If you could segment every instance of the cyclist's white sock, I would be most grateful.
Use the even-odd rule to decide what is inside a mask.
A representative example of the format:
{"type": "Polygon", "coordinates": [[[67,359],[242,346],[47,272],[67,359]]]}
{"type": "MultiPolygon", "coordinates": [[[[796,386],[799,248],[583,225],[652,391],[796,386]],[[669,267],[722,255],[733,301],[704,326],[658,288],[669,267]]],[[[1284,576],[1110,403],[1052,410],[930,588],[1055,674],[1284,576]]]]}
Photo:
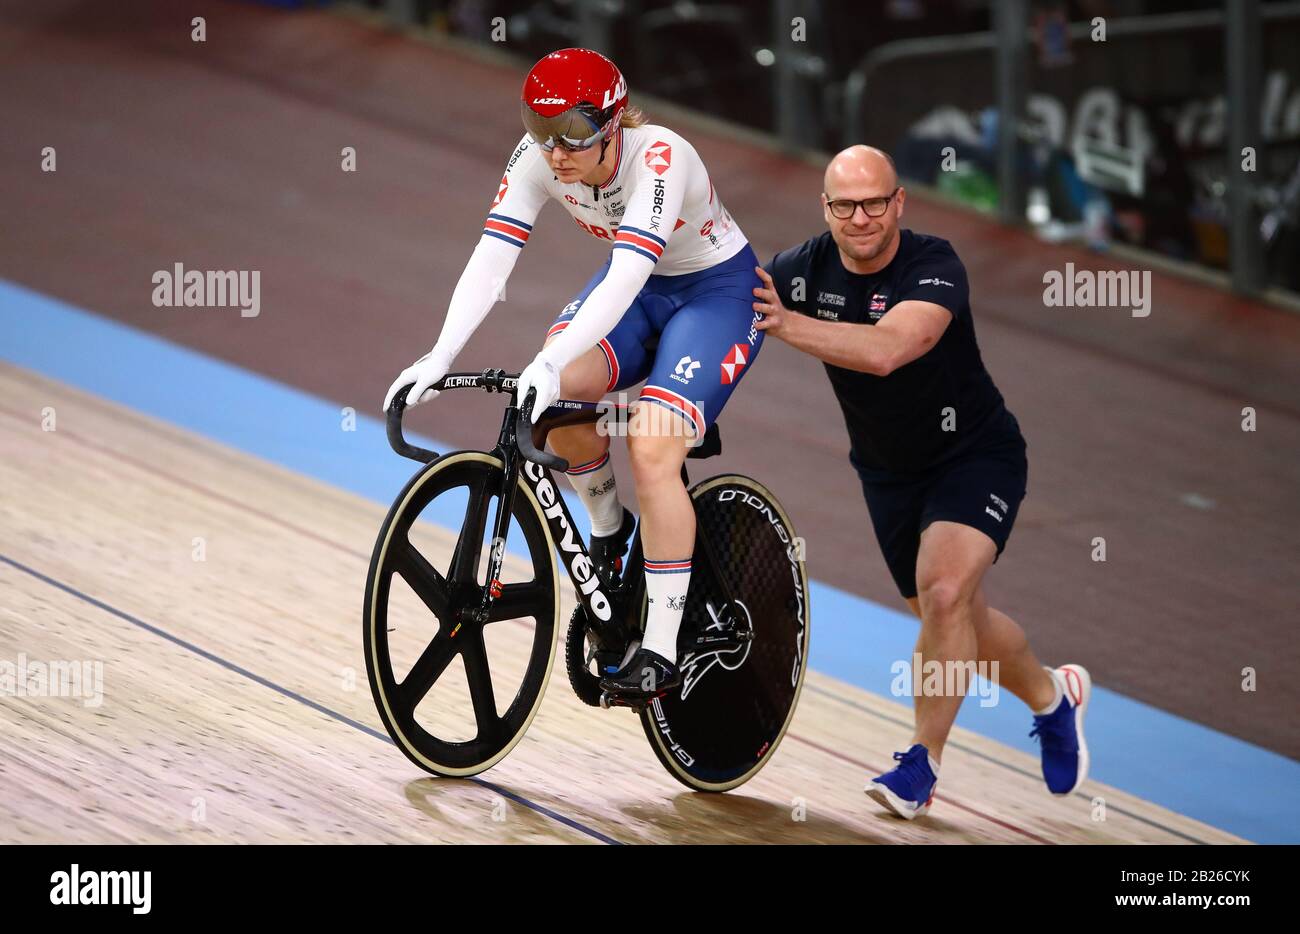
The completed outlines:
{"type": "Polygon", "coordinates": [[[612,462],[607,450],[602,456],[585,464],[573,465],[566,473],[572,486],[580,496],[590,515],[593,534],[603,536],[610,535],[618,531],[622,521],[623,507],[618,497],[612,462]]]}
{"type": "Polygon", "coordinates": [[[667,561],[645,560],[645,577],[648,600],[647,625],[642,647],[658,654],[677,664],[677,640],[691,575],[691,557],[683,560],[667,561]]]}

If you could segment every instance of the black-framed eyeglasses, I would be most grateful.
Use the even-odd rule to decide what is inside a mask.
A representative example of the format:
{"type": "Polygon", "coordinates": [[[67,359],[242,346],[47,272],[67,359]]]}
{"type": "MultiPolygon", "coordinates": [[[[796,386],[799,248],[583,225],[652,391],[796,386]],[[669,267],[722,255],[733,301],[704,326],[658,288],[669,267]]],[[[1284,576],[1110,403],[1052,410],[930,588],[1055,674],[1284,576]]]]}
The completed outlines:
{"type": "Polygon", "coordinates": [[[890,203],[902,188],[898,185],[889,196],[858,200],[842,199],[827,199],[827,204],[831,214],[838,219],[847,220],[853,217],[858,206],[862,207],[866,215],[873,218],[883,216],[888,209],[890,203]]]}

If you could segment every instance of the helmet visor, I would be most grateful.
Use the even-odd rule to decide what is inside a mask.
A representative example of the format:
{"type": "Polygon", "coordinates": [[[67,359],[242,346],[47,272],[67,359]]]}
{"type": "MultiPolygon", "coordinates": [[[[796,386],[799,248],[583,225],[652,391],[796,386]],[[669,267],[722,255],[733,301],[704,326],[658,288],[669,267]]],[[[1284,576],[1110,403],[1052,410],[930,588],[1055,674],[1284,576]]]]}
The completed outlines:
{"type": "Polygon", "coordinates": [[[577,107],[571,108],[555,116],[547,117],[535,112],[525,102],[521,102],[521,114],[526,131],[542,149],[549,151],[558,145],[567,150],[586,150],[599,142],[603,134],[603,128],[597,125],[594,119],[577,107]]]}

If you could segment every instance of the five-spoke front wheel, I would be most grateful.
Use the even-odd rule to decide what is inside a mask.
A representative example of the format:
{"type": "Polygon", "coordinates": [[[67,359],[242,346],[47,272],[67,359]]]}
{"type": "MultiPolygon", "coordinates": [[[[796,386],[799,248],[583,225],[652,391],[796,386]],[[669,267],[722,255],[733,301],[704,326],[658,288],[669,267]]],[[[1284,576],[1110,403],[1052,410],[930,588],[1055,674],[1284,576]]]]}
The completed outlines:
{"type": "Polygon", "coordinates": [[[507,575],[485,618],[479,614],[486,585],[484,567],[504,476],[500,459],[482,452],[460,452],[442,457],[417,474],[398,497],[382,527],[372,557],[366,590],[363,637],[370,686],[384,726],[399,748],[418,766],[438,775],[470,776],[493,766],[519,742],[535,715],[548,681],[554,657],[560,603],[558,570],[540,506],[523,481],[517,485],[508,535],[507,575]],[[400,579],[423,606],[414,623],[399,618],[391,606],[395,579],[400,579]],[[517,677],[509,677],[510,666],[489,658],[489,632],[502,625],[511,627],[506,650],[516,661],[517,677]],[[433,530],[415,536],[419,519],[460,528],[448,559],[433,530]],[[451,726],[452,714],[473,710],[472,726],[451,726]],[[396,658],[403,650],[415,656],[408,668],[396,658]],[[440,680],[450,686],[444,703],[433,702],[442,696],[440,680]],[[450,685],[453,666],[457,668],[454,686],[450,685]],[[502,712],[500,698],[511,698],[502,712]]]}

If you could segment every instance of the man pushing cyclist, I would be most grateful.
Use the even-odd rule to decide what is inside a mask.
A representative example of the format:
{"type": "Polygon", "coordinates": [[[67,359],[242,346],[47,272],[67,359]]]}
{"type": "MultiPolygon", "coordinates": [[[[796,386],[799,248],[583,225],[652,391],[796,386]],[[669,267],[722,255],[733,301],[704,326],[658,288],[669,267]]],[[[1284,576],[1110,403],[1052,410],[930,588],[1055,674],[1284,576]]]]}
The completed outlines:
{"type": "MultiPolygon", "coordinates": [[[[524,81],[520,110],[526,131],[510,158],[477,245],[453,293],[440,336],[431,352],[400,373],[385,398],[384,408],[406,386],[408,406],[433,398],[432,389],[491,309],[547,200],[560,202],[585,233],[611,244],[608,260],[550,326],[542,349],[517,382],[519,403],[536,389],[533,422],[559,398],[593,401],[645,381],[627,427],[629,454],[640,504],[648,609],[645,637],[620,670],[608,673],[600,687],[625,699],[649,698],[681,684],[676,643],[690,580],[695,537],[695,514],[680,474],[691,441],[704,435],[756,358],[764,340],[751,305],[758,258],[725,208],[693,146],[672,130],[646,123],[637,109],[629,107],[626,80],[610,60],[589,49],[564,49],[540,59],[524,81]]],[[[551,430],[550,445],[570,463],[569,478],[589,512],[592,526],[591,557],[606,582],[619,571],[636,519],[620,502],[609,454],[609,436],[590,423],[551,430]]]]}
{"type": "MultiPolygon", "coordinates": [[[[1070,794],[1087,776],[1088,754],[1082,727],[1090,693],[1089,673],[1077,664],[1047,670],[1037,660],[1020,625],[985,601],[982,578],[1004,549],[1027,486],[1026,445],[1018,425],[984,366],[977,345],[965,269],[948,241],[900,228],[906,193],[886,152],[855,145],[837,155],[826,170],[821,200],[828,231],[778,255],[759,273],[765,284],[754,293],[762,331],[822,360],[841,407],[851,443],[850,461],[859,475],[874,530],[897,588],[922,623],[916,651],[924,662],[970,669],[971,662],[995,663],[999,682],[1035,713],[1033,733],[1042,741],[1042,773],[1051,793],[1070,794]]],[[[881,804],[908,820],[926,813],[933,797],[943,749],[964,694],[928,696],[922,691],[915,697],[915,729],[909,750],[894,754],[897,767],[867,783],[866,791],[881,804]]]]}

